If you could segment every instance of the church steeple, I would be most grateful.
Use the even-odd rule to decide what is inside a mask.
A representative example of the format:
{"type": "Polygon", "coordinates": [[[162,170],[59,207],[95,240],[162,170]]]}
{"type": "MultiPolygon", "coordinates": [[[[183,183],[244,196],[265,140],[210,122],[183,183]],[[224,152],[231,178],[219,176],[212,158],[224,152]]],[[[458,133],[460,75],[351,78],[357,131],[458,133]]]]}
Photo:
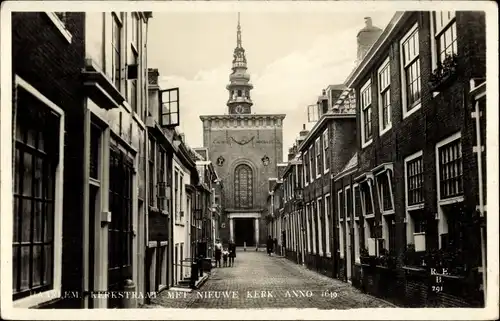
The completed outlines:
{"type": "Polygon", "coordinates": [[[240,13],[238,13],[237,36],[237,41],[236,48],[234,49],[232,65],[232,72],[229,76],[230,82],[226,87],[229,92],[229,99],[227,103],[229,110],[229,114],[250,114],[253,103],[250,96],[250,92],[253,86],[250,82],[250,76],[247,72],[247,62],[244,49],[242,45],[240,18],[240,13]]]}

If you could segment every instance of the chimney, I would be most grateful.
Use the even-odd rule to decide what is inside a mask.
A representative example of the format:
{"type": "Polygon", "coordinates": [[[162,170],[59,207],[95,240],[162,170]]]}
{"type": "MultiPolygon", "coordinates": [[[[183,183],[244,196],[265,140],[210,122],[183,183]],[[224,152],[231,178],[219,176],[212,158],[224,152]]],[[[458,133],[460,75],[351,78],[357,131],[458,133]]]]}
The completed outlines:
{"type": "Polygon", "coordinates": [[[364,17],[365,27],[360,30],[357,35],[357,57],[356,64],[359,64],[363,59],[369,50],[372,46],[377,40],[382,33],[382,29],[379,28],[373,25],[371,17],[364,17]]]}
{"type": "Polygon", "coordinates": [[[148,83],[149,85],[158,86],[158,81],[159,73],[157,68],[148,68],[148,83]]]}

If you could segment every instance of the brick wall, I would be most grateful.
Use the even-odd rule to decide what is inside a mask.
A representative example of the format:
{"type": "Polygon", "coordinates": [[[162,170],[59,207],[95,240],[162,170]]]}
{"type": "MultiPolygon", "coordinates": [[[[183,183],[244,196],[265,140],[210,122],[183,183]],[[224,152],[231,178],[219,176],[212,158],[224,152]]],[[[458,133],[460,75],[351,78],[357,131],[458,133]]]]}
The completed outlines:
{"type": "MultiPolygon", "coordinates": [[[[469,214],[474,210],[477,202],[477,166],[476,155],[471,151],[475,140],[474,121],[471,117],[467,95],[469,91],[469,78],[485,76],[484,26],[484,12],[457,12],[458,71],[456,80],[436,95],[431,90],[428,84],[432,73],[431,24],[429,12],[413,13],[405,23],[387,48],[379,56],[379,64],[388,56],[390,57],[391,83],[392,129],[381,137],[379,133],[378,92],[377,71],[380,66],[376,62],[356,86],[358,98],[360,87],[371,77],[372,85],[373,143],[367,147],[359,150],[358,166],[360,174],[386,162],[392,162],[394,166],[393,179],[393,188],[396,218],[396,239],[397,249],[401,255],[406,243],[405,238],[406,228],[403,222],[405,217],[405,193],[404,158],[418,151],[423,150],[425,203],[424,208],[427,218],[426,244],[428,249],[438,247],[438,231],[435,216],[437,211],[436,174],[436,162],[435,147],[438,142],[460,131],[462,136],[463,171],[465,206],[469,214]],[[420,65],[421,77],[421,109],[403,119],[401,100],[400,40],[417,21],[419,28],[420,65]]],[[[426,296],[418,283],[407,280],[406,285],[407,296],[415,298],[416,302],[426,302],[426,296]]],[[[477,231],[473,231],[468,237],[465,251],[469,251],[469,258],[479,255],[478,251],[472,251],[478,248],[477,231]]],[[[381,219],[381,215],[378,202],[374,202],[377,221],[381,219]]],[[[361,125],[360,111],[358,102],[357,116],[359,129],[361,125]]],[[[357,144],[361,147],[361,137],[357,144]]],[[[374,198],[378,197],[374,189],[374,198]]]]}
{"type": "Polygon", "coordinates": [[[62,263],[62,290],[78,290],[82,288],[82,248],[83,202],[82,198],[83,174],[83,126],[84,113],[83,104],[83,90],[80,77],[80,71],[84,63],[84,13],[68,13],[68,29],[72,35],[71,44],[67,41],[45,13],[38,12],[12,13],[12,53],[13,75],[18,75],[34,87],[50,100],[65,111],[66,121],[65,125],[64,168],[63,240],[62,263]]]}

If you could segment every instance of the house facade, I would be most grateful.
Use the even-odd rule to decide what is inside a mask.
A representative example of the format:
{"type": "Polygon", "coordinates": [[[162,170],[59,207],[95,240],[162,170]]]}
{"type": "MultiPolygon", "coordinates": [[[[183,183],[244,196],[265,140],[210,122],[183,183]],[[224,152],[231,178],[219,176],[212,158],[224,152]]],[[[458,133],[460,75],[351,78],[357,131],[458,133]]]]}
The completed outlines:
{"type": "Polygon", "coordinates": [[[146,26],[152,15],[147,12],[119,13],[33,12],[12,14],[13,92],[13,138],[14,175],[18,178],[14,188],[13,299],[15,307],[55,307],[76,308],[119,307],[130,303],[110,298],[91,298],[88,291],[109,291],[122,290],[125,284],[133,285],[134,291],[144,291],[143,264],[144,229],[145,169],[144,164],[146,137],[144,114],[147,109],[146,54],[146,26]],[[82,293],[71,298],[58,298],[65,291],[82,293]]]}
{"type": "Polygon", "coordinates": [[[358,143],[358,172],[354,182],[359,186],[357,198],[361,199],[365,236],[361,239],[362,257],[370,258],[354,268],[363,272],[360,282],[365,290],[384,296],[394,295],[416,305],[463,306],[483,304],[480,288],[482,270],[480,225],[485,216],[480,214],[478,161],[485,155],[481,147],[476,147],[484,113],[475,113],[475,105],[469,96],[471,79],[485,79],[485,29],[484,12],[405,12],[397,13],[377,42],[347,80],[347,85],[355,90],[357,99],[358,143]],[[437,273],[439,282],[433,284],[435,278],[428,273],[437,273]]]}

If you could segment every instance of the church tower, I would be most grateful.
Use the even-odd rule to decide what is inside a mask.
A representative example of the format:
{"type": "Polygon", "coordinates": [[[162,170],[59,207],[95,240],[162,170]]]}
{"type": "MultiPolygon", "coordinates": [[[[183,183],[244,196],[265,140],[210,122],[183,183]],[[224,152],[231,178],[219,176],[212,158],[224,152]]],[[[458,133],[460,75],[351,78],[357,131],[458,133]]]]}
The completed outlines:
{"type": "Polygon", "coordinates": [[[223,212],[220,218],[219,236],[223,242],[228,242],[231,238],[239,246],[256,246],[266,243],[267,237],[265,230],[267,226],[264,215],[267,207],[268,187],[269,178],[278,178],[278,164],[282,162],[283,156],[283,121],[287,115],[281,114],[253,113],[252,109],[253,105],[249,92],[253,89],[247,69],[247,62],[242,42],[240,19],[240,14],[238,14],[236,46],[233,53],[232,66],[232,71],[229,76],[229,84],[224,84],[229,93],[229,97],[224,108],[226,112],[222,114],[200,115],[200,119],[203,124],[203,146],[207,149],[209,160],[213,163],[223,187],[215,197],[220,200],[223,212]]]}
{"type": "Polygon", "coordinates": [[[227,103],[229,114],[251,114],[251,107],[253,103],[250,96],[250,92],[253,88],[253,86],[250,82],[250,76],[247,72],[247,63],[245,54],[245,50],[242,46],[240,15],[238,12],[237,37],[237,44],[234,50],[232,65],[232,72],[229,77],[230,82],[226,87],[229,93],[229,98],[227,103]]]}

